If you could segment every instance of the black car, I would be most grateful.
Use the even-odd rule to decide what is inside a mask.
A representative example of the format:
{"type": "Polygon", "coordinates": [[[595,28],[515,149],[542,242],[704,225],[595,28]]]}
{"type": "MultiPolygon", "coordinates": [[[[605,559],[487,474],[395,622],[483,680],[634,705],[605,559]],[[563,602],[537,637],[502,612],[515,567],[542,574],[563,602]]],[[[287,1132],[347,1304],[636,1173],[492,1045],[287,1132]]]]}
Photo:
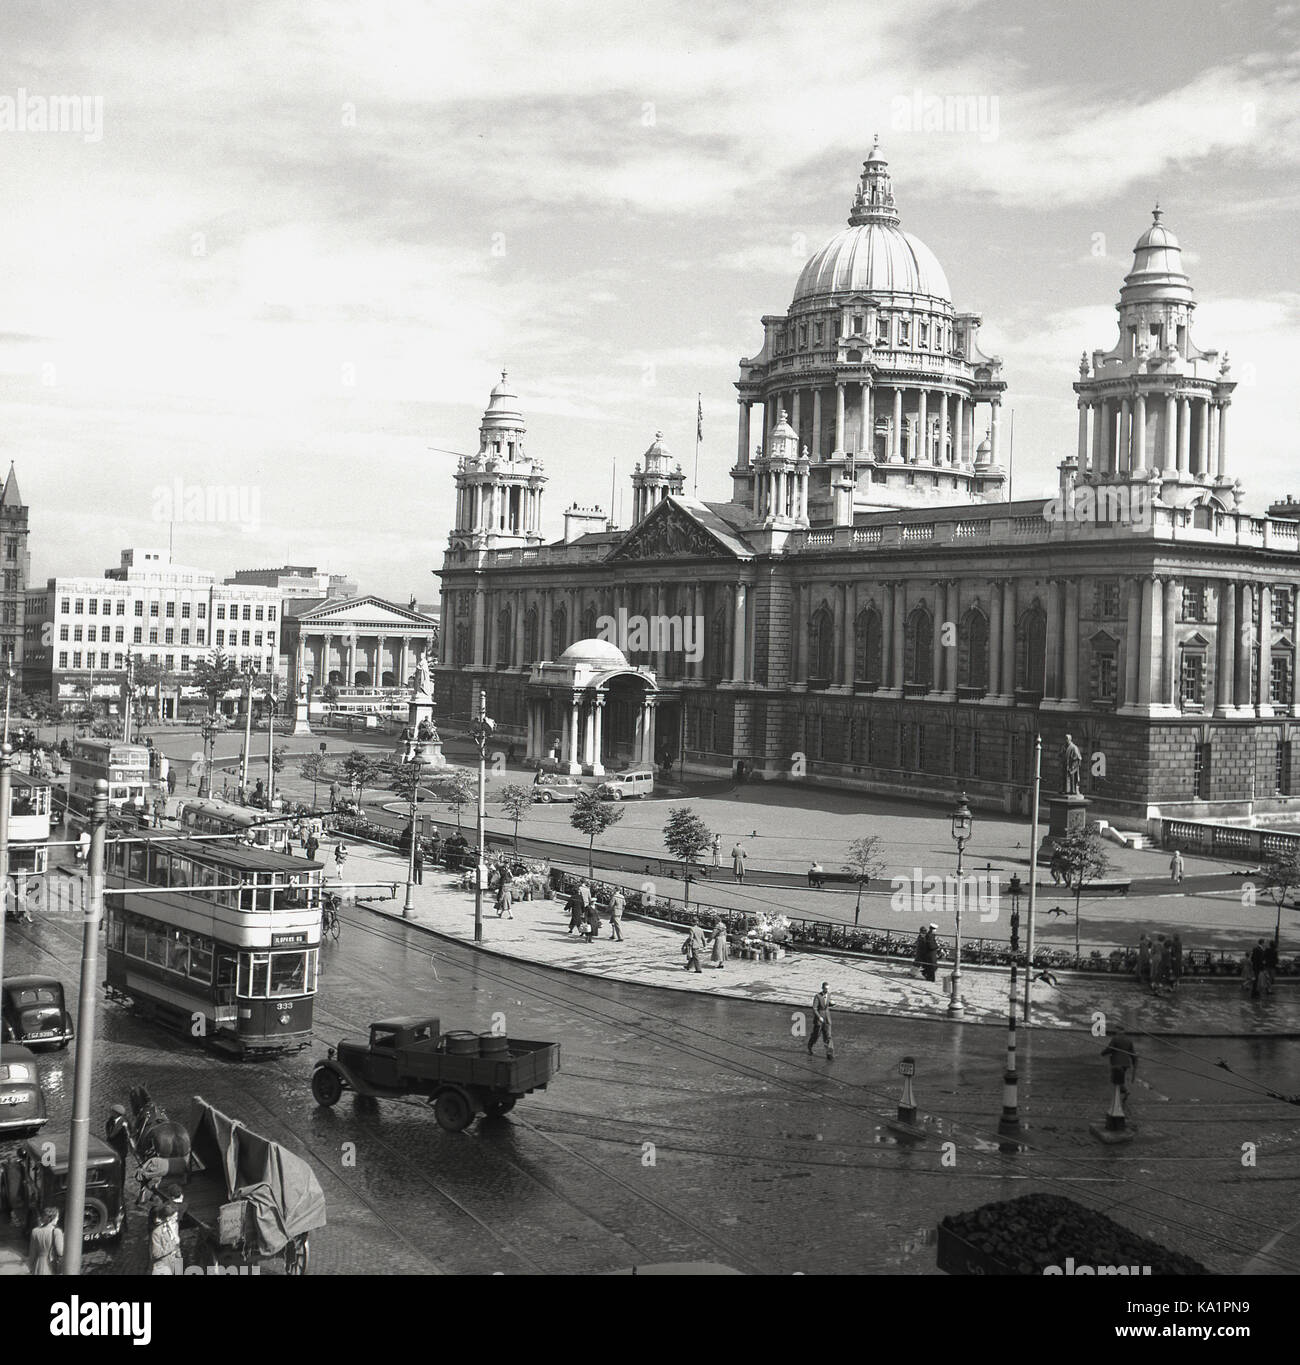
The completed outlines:
{"type": "MultiPolygon", "coordinates": [[[[14,1213],[29,1236],[45,1212],[57,1210],[66,1223],[70,1139],[66,1133],[55,1136],[30,1137],[6,1164],[0,1182],[0,1214],[14,1213]]],[[[83,1232],[83,1243],[94,1245],[119,1239],[123,1231],[125,1170],[122,1158],[105,1141],[89,1135],[88,1143],[83,1232]]]]}
{"type": "Polygon", "coordinates": [[[74,1036],[73,1021],[65,1006],[64,987],[55,977],[29,975],[7,978],[0,993],[0,1015],[3,1021],[3,1039],[33,1047],[52,1046],[65,1049],[74,1036]]]}
{"type": "Polygon", "coordinates": [[[17,1044],[5,1043],[0,1048],[0,1138],[28,1137],[38,1132],[47,1120],[46,1104],[39,1082],[39,1070],[36,1056],[26,1048],[17,1044]]]}

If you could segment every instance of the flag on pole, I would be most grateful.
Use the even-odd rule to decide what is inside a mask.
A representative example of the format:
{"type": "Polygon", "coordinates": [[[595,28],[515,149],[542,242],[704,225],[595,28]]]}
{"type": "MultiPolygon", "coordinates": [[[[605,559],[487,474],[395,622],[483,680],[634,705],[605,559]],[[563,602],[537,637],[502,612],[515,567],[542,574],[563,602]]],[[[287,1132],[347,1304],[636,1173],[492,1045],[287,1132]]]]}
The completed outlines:
{"type": "Polygon", "coordinates": [[[703,420],[702,405],[702,399],[697,395],[697,442],[702,440],[702,436],[703,432],[702,427],[703,420]]]}

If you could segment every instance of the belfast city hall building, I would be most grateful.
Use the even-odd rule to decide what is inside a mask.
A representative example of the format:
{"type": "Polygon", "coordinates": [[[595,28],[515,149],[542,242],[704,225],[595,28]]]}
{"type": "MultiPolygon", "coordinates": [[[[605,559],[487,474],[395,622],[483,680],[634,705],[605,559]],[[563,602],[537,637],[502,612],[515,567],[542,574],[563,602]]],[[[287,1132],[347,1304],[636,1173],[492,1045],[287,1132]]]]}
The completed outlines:
{"type": "Polygon", "coordinates": [[[762,349],[740,362],[737,454],[728,502],[686,497],[684,476],[657,436],[633,473],[633,525],[615,531],[599,508],[570,507],[558,541],[543,531],[544,462],[526,448],[525,418],[505,375],[490,396],[477,454],[460,460],[455,519],[441,574],[444,606],[436,687],[442,716],[465,722],[485,689],[489,715],[538,762],[587,775],[666,762],[699,773],[735,771],[942,800],[963,789],[972,805],[1024,811],[1033,785],[1035,737],[1042,735],[1045,790],[1060,786],[1059,754],[1068,732],[1083,754],[1082,789],[1098,812],[1137,818],[1280,813],[1300,780],[1300,713],[1295,690],[1300,504],[1277,504],[1266,517],[1244,512],[1229,439],[1233,382],[1228,358],[1193,341],[1194,296],[1176,237],[1154,212],[1119,291],[1117,339],[1077,363],[1078,449],[1060,464],[1057,496],[1008,502],[1001,361],[980,351],[978,314],[958,311],[938,259],[901,225],[887,164],[877,145],[865,163],[846,226],[806,262],[785,313],[763,317],[762,349]]]}

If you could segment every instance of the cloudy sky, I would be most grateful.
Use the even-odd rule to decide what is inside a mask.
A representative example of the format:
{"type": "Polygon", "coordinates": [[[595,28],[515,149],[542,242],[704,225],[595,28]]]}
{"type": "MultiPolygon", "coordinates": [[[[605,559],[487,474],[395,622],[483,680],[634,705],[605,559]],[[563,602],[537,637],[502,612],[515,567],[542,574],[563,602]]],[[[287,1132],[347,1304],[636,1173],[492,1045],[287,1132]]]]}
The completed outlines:
{"type": "Polygon", "coordinates": [[[454,452],[476,449],[478,419],[499,369],[508,367],[548,473],[547,530],[572,500],[608,502],[613,463],[626,514],[629,472],[658,427],[690,472],[697,391],[706,413],[700,495],[725,499],[735,450],[735,363],[761,346],[760,315],[785,311],[803,260],[843,225],[861,162],[879,130],[904,222],[943,262],[959,308],[984,314],[983,347],[1004,356],[1014,417],[1015,493],[1038,493],[1075,442],[1074,380],[1079,352],[1113,344],[1117,292],[1155,198],[1181,240],[1198,299],[1195,340],[1230,352],[1236,378],[1231,457],[1253,508],[1300,481],[1293,447],[1300,319],[1294,222],[1300,205],[1300,5],[1231,0],[1045,6],[1035,0],[868,0],[790,5],[548,0],[544,3],[111,0],[80,6],[7,0],[0,14],[0,164],[7,204],[0,222],[0,390],[6,443],[32,514],[33,576],[103,570],[126,544],[165,544],[175,488],[241,488],[244,523],[175,525],[175,559],[223,570],[300,561],[351,573],[370,592],[430,600],[449,525],[454,452]],[[19,128],[19,95],[88,98],[81,132],[19,128]],[[909,127],[916,97],[973,97],[982,126],[939,130],[909,127]]]}

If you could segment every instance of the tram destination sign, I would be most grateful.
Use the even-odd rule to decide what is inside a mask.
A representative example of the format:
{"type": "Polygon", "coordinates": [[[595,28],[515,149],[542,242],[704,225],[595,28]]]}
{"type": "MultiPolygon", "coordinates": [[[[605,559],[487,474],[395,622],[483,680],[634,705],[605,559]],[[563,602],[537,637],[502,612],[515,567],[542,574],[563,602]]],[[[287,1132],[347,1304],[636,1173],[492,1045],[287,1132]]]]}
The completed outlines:
{"type": "Polygon", "coordinates": [[[309,939],[305,931],[296,933],[289,933],[271,934],[271,947],[283,947],[299,945],[305,945],[309,939]]]}

